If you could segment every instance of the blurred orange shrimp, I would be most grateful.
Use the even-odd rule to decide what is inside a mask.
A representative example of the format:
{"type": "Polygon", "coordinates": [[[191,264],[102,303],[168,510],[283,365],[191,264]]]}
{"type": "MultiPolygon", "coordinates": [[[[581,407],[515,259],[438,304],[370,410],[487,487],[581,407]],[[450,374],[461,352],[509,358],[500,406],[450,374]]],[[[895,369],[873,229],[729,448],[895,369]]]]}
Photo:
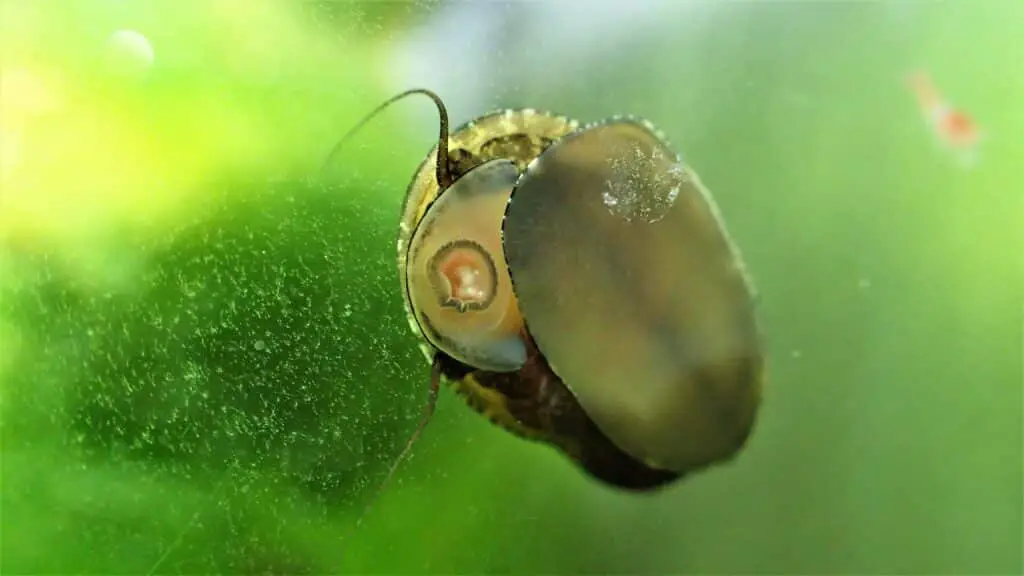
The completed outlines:
{"type": "Polygon", "coordinates": [[[978,148],[983,135],[974,121],[969,115],[953,107],[947,99],[936,88],[929,74],[923,71],[915,71],[908,76],[909,84],[916,97],[922,113],[941,145],[953,152],[959,162],[966,167],[973,167],[977,161],[978,148]]]}

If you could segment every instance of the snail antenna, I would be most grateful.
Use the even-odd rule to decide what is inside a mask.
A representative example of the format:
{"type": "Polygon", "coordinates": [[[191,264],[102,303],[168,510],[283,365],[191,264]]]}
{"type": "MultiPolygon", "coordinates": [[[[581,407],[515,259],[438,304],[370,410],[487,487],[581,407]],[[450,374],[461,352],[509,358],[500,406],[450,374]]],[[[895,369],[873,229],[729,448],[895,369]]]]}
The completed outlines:
{"type": "Polygon", "coordinates": [[[361,525],[363,520],[388,485],[403,462],[407,460],[414,446],[432,418],[436,408],[442,377],[442,372],[439,357],[435,356],[431,369],[431,377],[427,402],[419,422],[407,441],[403,449],[393,462],[385,477],[377,487],[375,493],[357,518],[352,530],[357,530],[361,525]]]}
{"type": "Polygon", "coordinates": [[[418,88],[405,91],[390,98],[378,106],[364,117],[337,141],[329,153],[319,173],[322,179],[326,174],[328,169],[351,138],[378,114],[393,104],[406,97],[417,94],[427,96],[433,101],[437,108],[439,116],[439,133],[437,149],[435,177],[440,188],[444,189],[451,185],[452,181],[449,169],[448,150],[448,114],[442,99],[434,92],[428,89],[418,88]]]}

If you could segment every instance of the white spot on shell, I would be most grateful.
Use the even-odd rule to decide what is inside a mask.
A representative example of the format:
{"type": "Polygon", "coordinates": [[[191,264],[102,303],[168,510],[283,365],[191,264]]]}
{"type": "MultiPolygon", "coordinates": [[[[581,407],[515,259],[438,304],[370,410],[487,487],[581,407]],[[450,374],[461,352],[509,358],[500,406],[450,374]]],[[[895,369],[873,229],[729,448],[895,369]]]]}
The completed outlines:
{"type": "Polygon", "coordinates": [[[602,193],[603,202],[611,213],[628,221],[639,220],[651,223],[661,220],[675,202],[687,177],[685,170],[679,162],[674,162],[665,169],[665,152],[660,148],[655,148],[648,153],[638,147],[631,152],[611,159],[611,174],[602,193]]]}

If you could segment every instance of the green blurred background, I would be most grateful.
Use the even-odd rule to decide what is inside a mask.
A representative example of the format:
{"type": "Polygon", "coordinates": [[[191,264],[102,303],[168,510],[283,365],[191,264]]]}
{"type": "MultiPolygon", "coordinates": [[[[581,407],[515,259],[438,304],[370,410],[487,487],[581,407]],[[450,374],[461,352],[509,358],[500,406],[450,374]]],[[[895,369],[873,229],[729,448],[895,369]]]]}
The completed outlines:
{"type": "MultiPolygon", "coordinates": [[[[747,449],[736,462],[654,495],[621,494],[591,481],[554,450],[506,435],[446,393],[415,454],[356,529],[355,521],[413,428],[425,401],[428,370],[404,319],[393,262],[398,211],[405,187],[435,134],[429,103],[409,101],[383,115],[356,139],[325,182],[313,177],[326,152],[345,128],[404,84],[387,71],[404,37],[431,33],[459,3],[245,1],[0,0],[2,175],[0,192],[0,414],[2,418],[2,572],[6,574],[389,573],[821,573],[1014,574],[1022,572],[1022,208],[1024,3],[1009,0],[926,2],[690,2],[652,31],[580,35],[605,52],[568,75],[543,68],[553,46],[525,30],[500,39],[534,58],[514,81],[502,67],[473,68],[471,53],[453,50],[437,68],[482,79],[487,107],[526,106],[555,110],[589,122],[618,112],[642,115],[664,129],[713,191],[757,283],[772,357],[762,419],[747,449]],[[944,92],[973,115],[988,135],[976,170],[961,170],[932,139],[904,79],[913,68],[928,69],[944,92]],[[149,39],[154,57],[109,44],[115,29],[137,29],[149,39]]],[[[476,3],[514,18],[541,5],[476,3]]],[[[456,82],[427,86],[457,100],[456,82]]],[[[452,110],[463,119],[489,110],[452,110]]]]}

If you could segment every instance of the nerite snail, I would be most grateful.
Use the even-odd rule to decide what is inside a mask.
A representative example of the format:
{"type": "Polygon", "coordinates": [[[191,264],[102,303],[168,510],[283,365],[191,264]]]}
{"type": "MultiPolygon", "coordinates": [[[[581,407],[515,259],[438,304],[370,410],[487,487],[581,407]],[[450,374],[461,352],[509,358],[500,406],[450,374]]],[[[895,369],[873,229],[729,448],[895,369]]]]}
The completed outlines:
{"type": "Polygon", "coordinates": [[[751,283],[712,199],[694,171],[685,165],[649,122],[618,117],[586,126],[564,117],[528,109],[499,111],[478,118],[449,133],[446,108],[435,93],[417,88],[386,101],[351,131],[349,136],[382,109],[409,94],[423,94],[434,100],[440,115],[440,141],[419,166],[406,193],[397,241],[399,278],[409,319],[433,368],[427,412],[407,450],[432,414],[441,378],[448,380],[468,405],[512,433],[552,444],[594,477],[610,485],[629,490],[650,490],[737,455],[750,435],[760,403],[765,361],[751,283]]]}

